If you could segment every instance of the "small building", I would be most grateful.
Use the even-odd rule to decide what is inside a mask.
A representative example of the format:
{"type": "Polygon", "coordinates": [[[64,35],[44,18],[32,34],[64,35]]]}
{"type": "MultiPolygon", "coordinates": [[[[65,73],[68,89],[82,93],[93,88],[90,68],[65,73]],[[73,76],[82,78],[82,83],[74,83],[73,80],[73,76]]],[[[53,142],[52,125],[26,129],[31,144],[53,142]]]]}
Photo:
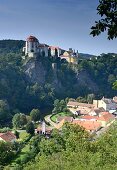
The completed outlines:
{"type": "Polygon", "coordinates": [[[45,136],[49,137],[52,131],[52,128],[46,126],[46,124],[44,120],[41,125],[41,127],[39,126],[35,131],[36,133],[45,135],[45,136]]]}
{"type": "Polygon", "coordinates": [[[9,142],[11,142],[12,143],[16,141],[16,136],[11,132],[9,131],[5,133],[0,133],[0,141],[9,142]]]}
{"type": "Polygon", "coordinates": [[[98,118],[97,117],[97,121],[101,123],[102,125],[102,127],[104,127],[114,122],[115,120],[115,116],[108,112],[101,112],[98,118]]]}
{"type": "Polygon", "coordinates": [[[62,55],[58,56],[62,59],[66,59],[65,60],[70,63],[77,64],[78,62],[78,50],[76,53],[74,49],[74,53],[72,49],[69,49],[69,51],[65,51],[62,55]]]}
{"type": "Polygon", "coordinates": [[[70,101],[67,103],[67,107],[70,108],[70,107],[73,108],[77,108],[81,107],[90,108],[90,109],[94,108],[94,105],[92,104],[85,103],[81,103],[74,101],[70,101]]]}
{"type": "Polygon", "coordinates": [[[105,111],[104,108],[93,108],[95,109],[91,109],[89,113],[90,116],[95,116],[100,115],[98,114],[102,112],[105,111]]]}
{"type": "Polygon", "coordinates": [[[104,107],[105,111],[114,110],[116,110],[117,106],[114,100],[112,99],[104,98],[104,97],[100,100],[93,100],[93,104],[98,108],[102,107],[103,109],[104,107]]]}
{"type": "Polygon", "coordinates": [[[72,124],[78,124],[80,126],[84,127],[86,130],[87,131],[92,133],[98,131],[101,127],[101,123],[99,122],[94,121],[90,121],[86,120],[88,121],[80,120],[73,120],[72,124]]]}

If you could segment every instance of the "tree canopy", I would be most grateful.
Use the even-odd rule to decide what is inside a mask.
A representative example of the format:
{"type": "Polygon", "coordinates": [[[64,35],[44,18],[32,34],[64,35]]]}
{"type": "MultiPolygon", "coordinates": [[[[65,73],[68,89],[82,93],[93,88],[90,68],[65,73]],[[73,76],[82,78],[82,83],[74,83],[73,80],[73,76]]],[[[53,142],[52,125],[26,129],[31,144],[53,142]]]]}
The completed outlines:
{"type": "Polygon", "coordinates": [[[94,37],[95,36],[99,35],[101,32],[105,32],[106,30],[108,38],[109,39],[113,39],[117,37],[117,0],[99,0],[99,4],[97,8],[98,14],[103,18],[101,19],[100,20],[95,22],[96,24],[96,25],[91,27],[92,30],[91,33],[94,37]]]}

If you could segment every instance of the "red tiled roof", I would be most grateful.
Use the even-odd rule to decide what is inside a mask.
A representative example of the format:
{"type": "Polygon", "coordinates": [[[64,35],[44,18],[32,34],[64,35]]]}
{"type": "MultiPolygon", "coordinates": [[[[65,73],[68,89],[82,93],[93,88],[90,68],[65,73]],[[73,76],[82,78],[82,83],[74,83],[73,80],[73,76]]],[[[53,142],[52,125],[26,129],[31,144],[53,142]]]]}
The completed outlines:
{"type": "Polygon", "coordinates": [[[92,131],[97,130],[101,127],[101,123],[94,121],[83,121],[79,120],[75,120],[71,123],[76,124],[77,124],[83,127],[88,131],[92,131]]]}
{"type": "Polygon", "coordinates": [[[4,133],[0,133],[0,137],[5,141],[7,142],[11,142],[12,140],[16,139],[16,136],[11,132],[8,132],[4,133]]]}
{"type": "Polygon", "coordinates": [[[27,39],[28,42],[38,42],[38,39],[37,38],[33,36],[29,36],[27,39]]]}
{"type": "Polygon", "coordinates": [[[114,115],[110,114],[112,113],[106,112],[102,112],[100,116],[99,115],[98,120],[105,121],[107,122],[114,119],[115,118],[114,115]]]}
{"type": "Polygon", "coordinates": [[[83,118],[81,119],[85,119],[89,120],[93,119],[97,119],[99,117],[95,116],[86,115],[81,117],[83,118]]]}

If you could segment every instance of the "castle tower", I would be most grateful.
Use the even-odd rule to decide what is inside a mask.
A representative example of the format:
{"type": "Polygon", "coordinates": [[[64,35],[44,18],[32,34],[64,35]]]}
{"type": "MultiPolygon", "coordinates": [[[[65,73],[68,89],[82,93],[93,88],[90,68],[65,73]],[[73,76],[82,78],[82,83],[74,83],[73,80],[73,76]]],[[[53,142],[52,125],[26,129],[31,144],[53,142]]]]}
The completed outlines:
{"type": "Polygon", "coordinates": [[[46,132],[46,125],[44,120],[42,123],[42,134],[45,134],[46,132]]]}
{"type": "Polygon", "coordinates": [[[38,49],[39,45],[39,42],[37,38],[33,36],[29,36],[26,41],[26,44],[24,48],[23,49],[24,54],[25,52],[25,56],[28,55],[28,57],[34,57],[38,52],[39,54],[39,47],[38,49]]]}

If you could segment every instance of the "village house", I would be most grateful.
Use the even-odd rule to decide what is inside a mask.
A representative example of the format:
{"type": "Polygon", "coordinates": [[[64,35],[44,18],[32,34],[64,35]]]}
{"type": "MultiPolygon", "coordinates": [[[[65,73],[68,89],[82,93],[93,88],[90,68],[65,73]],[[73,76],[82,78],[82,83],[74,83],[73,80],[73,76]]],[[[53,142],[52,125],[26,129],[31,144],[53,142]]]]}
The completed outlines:
{"type": "Polygon", "coordinates": [[[94,121],[96,120],[92,121],[88,120],[87,121],[83,120],[73,120],[72,124],[78,124],[80,126],[84,127],[86,130],[87,131],[91,133],[93,133],[99,130],[100,130],[101,126],[101,123],[99,122],[94,121]]]}
{"type": "Polygon", "coordinates": [[[94,103],[95,107],[100,108],[101,108],[101,107],[105,109],[105,111],[114,110],[116,110],[117,108],[117,106],[114,100],[112,99],[104,98],[104,97],[100,100],[93,100],[93,105],[94,103]]]}
{"type": "Polygon", "coordinates": [[[100,107],[102,108],[95,108],[90,110],[88,114],[91,116],[95,116],[100,114],[101,112],[105,111],[104,108],[100,107]]]}
{"type": "Polygon", "coordinates": [[[81,103],[74,101],[69,101],[67,105],[68,109],[75,115],[85,115],[89,114],[89,112],[93,109],[94,109],[95,106],[93,104],[81,103]]]}
{"type": "Polygon", "coordinates": [[[101,127],[104,127],[110,124],[111,123],[113,123],[115,119],[115,116],[108,112],[102,112],[100,113],[98,114],[100,115],[94,116],[86,115],[81,117],[81,120],[88,121],[86,120],[90,121],[94,121],[99,122],[101,123],[101,127]]]}
{"type": "Polygon", "coordinates": [[[103,127],[107,126],[115,121],[115,116],[108,112],[101,112],[98,118],[97,117],[97,121],[101,123],[102,124],[102,128],[103,127]]]}
{"type": "Polygon", "coordinates": [[[13,133],[9,131],[9,132],[4,133],[0,133],[0,141],[9,142],[11,142],[12,143],[16,141],[16,137],[13,133]]]}

